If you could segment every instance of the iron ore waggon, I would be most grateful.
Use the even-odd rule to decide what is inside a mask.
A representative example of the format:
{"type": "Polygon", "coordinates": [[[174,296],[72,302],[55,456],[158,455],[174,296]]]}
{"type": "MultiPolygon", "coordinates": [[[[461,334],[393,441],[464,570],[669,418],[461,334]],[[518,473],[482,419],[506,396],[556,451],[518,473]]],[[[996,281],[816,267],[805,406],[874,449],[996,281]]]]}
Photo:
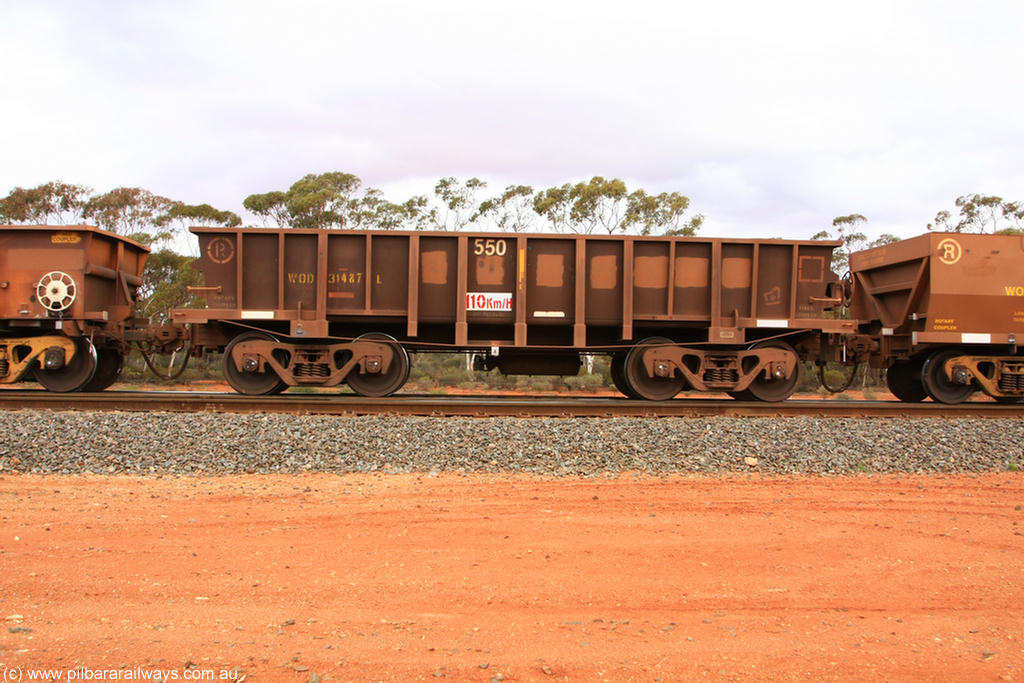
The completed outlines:
{"type": "Polygon", "coordinates": [[[858,321],[858,333],[849,340],[873,366],[887,368],[887,382],[891,392],[903,401],[918,402],[928,397],[944,403],[959,403],[979,389],[1000,402],[1018,402],[1024,395],[1024,358],[1018,345],[1024,334],[1024,235],[932,233],[850,255],[852,283],[851,317],[858,321]]]}
{"type": "Polygon", "coordinates": [[[243,228],[196,228],[206,308],[173,310],[173,322],[190,326],[195,349],[224,349],[224,375],[233,388],[245,394],[272,394],[296,385],[331,387],[346,383],[363,396],[385,396],[401,388],[409,373],[409,352],[458,351],[475,353],[475,367],[511,374],[577,374],[583,353],[609,354],[614,382],[629,397],[666,400],[684,389],[727,392],[738,397],[774,401],[787,399],[797,386],[802,360],[828,353],[822,341],[856,330],[853,321],[838,319],[829,311],[843,302],[841,285],[830,267],[835,242],[664,237],[334,231],[243,228]]]}
{"type": "Polygon", "coordinates": [[[99,391],[111,385],[119,375],[135,319],[135,299],[149,249],[137,242],[87,226],[0,226],[0,384],[33,379],[52,391],[99,391]]]}

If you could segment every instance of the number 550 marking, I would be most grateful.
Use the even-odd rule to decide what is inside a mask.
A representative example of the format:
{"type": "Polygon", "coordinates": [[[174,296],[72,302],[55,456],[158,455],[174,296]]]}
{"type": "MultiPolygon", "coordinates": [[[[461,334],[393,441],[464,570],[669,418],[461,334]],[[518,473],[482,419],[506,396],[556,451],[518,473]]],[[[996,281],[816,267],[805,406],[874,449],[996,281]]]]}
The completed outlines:
{"type": "Polygon", "coordinates": [[[489,256],[493,255],[504,256],[507,251],[507,244],[506,240],[500,239],[490,239],[478,238],[474,240],[474,255],[485,255],[489,256]]]}

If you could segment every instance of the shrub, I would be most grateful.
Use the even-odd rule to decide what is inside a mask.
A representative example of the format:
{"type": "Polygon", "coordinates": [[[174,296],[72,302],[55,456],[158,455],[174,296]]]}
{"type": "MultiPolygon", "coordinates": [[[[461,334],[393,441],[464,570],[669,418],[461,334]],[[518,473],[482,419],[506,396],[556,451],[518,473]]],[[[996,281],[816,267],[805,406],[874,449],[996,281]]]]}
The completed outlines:
{"type": "Polygon", "coordinates": [[[824,378],[827,385],[834,388],[841,387],[846,383],[848,376],[843,372],[839,370],[827,369],[824,374],[824,378]]]}

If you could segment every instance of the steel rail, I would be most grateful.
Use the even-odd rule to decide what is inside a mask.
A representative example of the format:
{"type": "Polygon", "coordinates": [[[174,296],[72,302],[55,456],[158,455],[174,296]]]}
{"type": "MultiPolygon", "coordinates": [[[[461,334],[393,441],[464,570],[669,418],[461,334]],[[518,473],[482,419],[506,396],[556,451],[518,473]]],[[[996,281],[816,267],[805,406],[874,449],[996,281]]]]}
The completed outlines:
{"type": "Polygon", "coordinates": [[[970,402],[953,406],[928,402],[916,404],[895,401],[791,400],[780,403],[739,402],[731,399],[696,398],[654,402],[602,397],[547,397],[482,395],[468,396],[398,394],[387,398],[369,398],[347,394],[291,394],[269,397],[255,397],[229,393],[173,391],[110,391],[98,393],[55,394],[41,390],[1,390],[0,410],[53,410],[154,412],[280,413],[310,415],[360,415],[383,414],[424,416],[603,417],[786,417],[809,416],[843,418],[857,417],[910,418],[963,417],[1024,419],[1024,404],[1009,405],[990,402],[970,402]]]}

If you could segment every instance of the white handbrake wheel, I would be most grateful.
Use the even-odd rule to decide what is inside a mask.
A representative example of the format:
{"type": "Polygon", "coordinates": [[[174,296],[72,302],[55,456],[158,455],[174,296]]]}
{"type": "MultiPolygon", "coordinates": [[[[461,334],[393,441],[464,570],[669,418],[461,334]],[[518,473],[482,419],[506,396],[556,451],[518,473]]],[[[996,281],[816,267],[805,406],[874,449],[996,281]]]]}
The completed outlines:
{"type": "Polygon", "coordinates": [[[38,283],[36,292],[39,303],[50,312],[59,312],[68,309],[73,303],[77,295],[77,286],[73,278],[66,273],[59,271],[54,271],[43,276],[38,283]]]}

